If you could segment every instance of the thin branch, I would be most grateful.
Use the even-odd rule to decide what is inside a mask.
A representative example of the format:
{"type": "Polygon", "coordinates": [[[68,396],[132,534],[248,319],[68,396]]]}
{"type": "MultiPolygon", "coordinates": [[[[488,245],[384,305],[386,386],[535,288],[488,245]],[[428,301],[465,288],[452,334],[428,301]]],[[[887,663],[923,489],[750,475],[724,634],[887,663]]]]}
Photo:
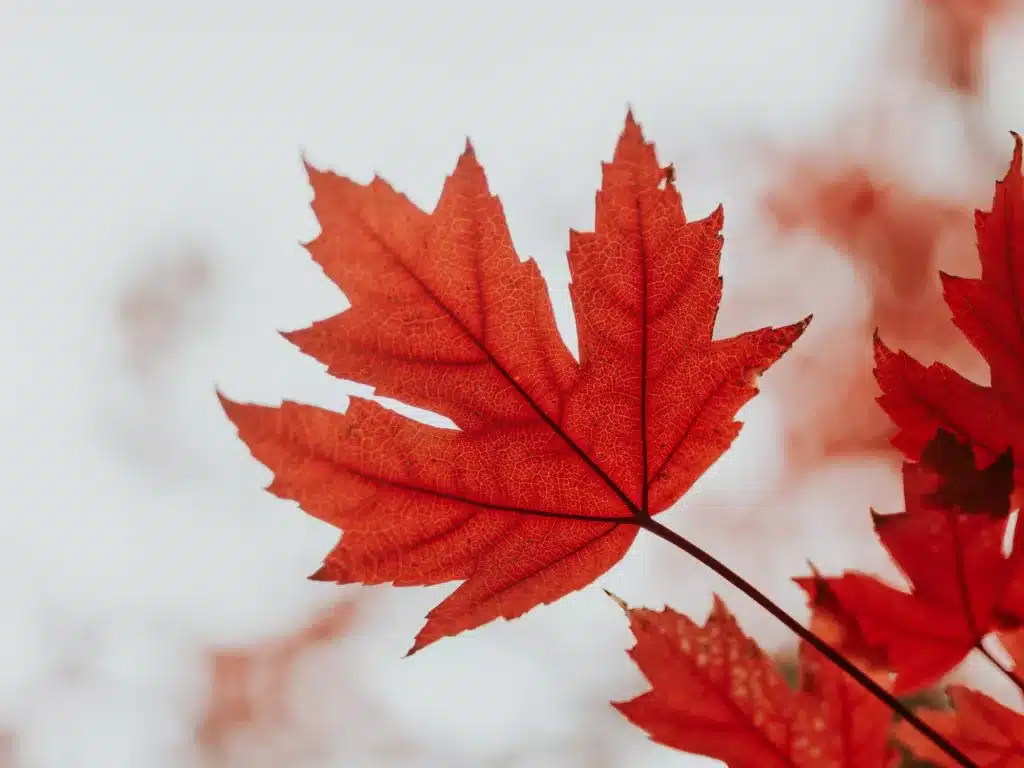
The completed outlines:
{"type": "Polygon", "coordinates": [[[693,557],[738,589],[763,608],[799,637],[817,650],[936,745],[940,749],[964,768],[981,768],[952,743],[922,720],[916,714],[839,652],[799,622],[748,581],[699,546],[653,519],[649,518],[639,521],[640,526],[693,557]]]}
{"type": "Polygon", "coordinates": [[[973,613],[967,581],[967,576],[958,534],[957,518],[953,512],[947,511],[945,518],[950,528],[953,541],[953,550],[961,595],[968,631],[974,642],[974,648],[979,651],[1017,687],[1024,694],[1024,682],[1010,669],[1006,667],[983,646],[984,634],[979,628],[973,613]]]}

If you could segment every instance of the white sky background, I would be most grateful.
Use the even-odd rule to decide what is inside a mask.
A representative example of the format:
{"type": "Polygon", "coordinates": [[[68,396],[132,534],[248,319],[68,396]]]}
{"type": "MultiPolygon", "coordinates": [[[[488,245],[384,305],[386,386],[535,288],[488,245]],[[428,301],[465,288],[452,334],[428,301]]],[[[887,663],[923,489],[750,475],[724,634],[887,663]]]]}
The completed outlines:
{"type": "MultiPolygon", "coordinates": [[[[0,721],[19,730],[24,767],[180,768],[202,685],[196,652],[204,643],[246,641],[292,627],[338,588],[305,581],[337,538],[333,531],[261,491],[270,475],[250,458],[215,402],[214,383],[236,398],[271,402],[286,396],[343,410],[352,385],[334,381],[275,334],[338,312],[343,299],[298,245],[317,233],[299,152],[316,164],[367,181],[375,170],[429,209],[469,135],[506,210],[519,254],[536,257],[552,286],[561,327],[572,334],[564,254],[569,228],[590,229],[601,161],[609,159],[629,102],[665,162],[675,161],[688,214],[700,217],[725,200],[727,269],[731,226],[753,202],[742,136],[774,137],[794,145],[829,126],[870,75],[891,14],[886,0],[740,0],[607,3],[581,2],[222,2],[7,2],[0,11],[0,248],[6,269],[0,285],[4,507],[0,514],[0,605],[0,721]],[[212,293],[192,318],[188,338],[147,386],[127,370],[115,312],[117,298],[138,273],[190,246],[212,258],[212,293]]],[[[631,644],[624,618],[596,587],[509,624],[503,621],[401,660],[426,612],[447,590],[377,588],[349,645],[357,661],[346,674],[436,757],[403,764],[478,765],[523,745],[537,748],[514,765],[566,764],[543,746],[595,726],[621,738],[618,765],[680,766],[703,763],[650,744],[606,705],[644,689],[623,649],[631,644]]],[[[661,545],[644,541],[601,583],[636,603],[705,611],[710,592],[657,581],[648,559],[661,545]]],[[[700,493],[753,503],[759,464],[776,460],[769,407],[751,415],[751,429],[765,440],[721,467],[700,493]]],[[[367,728],[337,723],[338,766],[374,765],[367,728]]],[[[800,549],[777,580],[782,585],[808,553],[800,549]]],[[[755,317],[749,327],[799,318],[755,317]]]]}

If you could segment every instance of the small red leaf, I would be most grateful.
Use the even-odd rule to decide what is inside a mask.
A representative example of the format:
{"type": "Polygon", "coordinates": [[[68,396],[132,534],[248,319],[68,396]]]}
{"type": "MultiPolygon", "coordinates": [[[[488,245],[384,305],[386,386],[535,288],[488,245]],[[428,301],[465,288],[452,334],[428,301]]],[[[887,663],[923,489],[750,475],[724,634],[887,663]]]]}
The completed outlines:
{"type": "MultiPolygon", "coordinates": [[[[1024,768],[1024,716],[1006,707],[983,694],[960,685],[949,686],[948,693],[954,711],[918,710],[917,715],[960,750],[980,768],[1024,768]]],[[[895,736],[912,754],[941,768],[959,768],[960,764],[954,761],[932,742],[906,723],[902,722],[895,727],[895,736]]]]}
{"type": "Polygon", "coordinates": [[[900,694],[926,686],[953,668],[993,630],[1021,624],[1023,603],[1019,594],[1024,557],[1021,528],[1017,527],[1011,556],[1002,554],[1007,524],[1012,467],[1004,460],[979,473],[968,448],[942,433],[923,450],[922,464],[904,463],[903,471],[906,512],[887,515],[873,514],[877,535],[912,587],[907,593],[866,574],[851,572],[839,577],[799,581],[813,600],[842,622],[853,644],[875,660],[883,662],[897,674],[894,690],[900,694]],[[978,489],[979,476],[991,482],[989,487],[978,489]]]}
{"type": "Polygon", "coordinates": [[[668,608],[658,612],[641,608],[631,609],[623,605],[638,643],[628,652],[653,687],[648,693],[613,705],[636,725],[647,731],[654,741],[673,748],[722,760],[730,766],[766,768],[876,768],[892,764],[894,757],[887,743],[891,711],[807,645],[801,648],[801,689],[792,690],[770,658],[745,634],[717,595],[710,615],[703,626],[668,608]]]}
{"type": "Polygon", "coordinates": [[[993,27],[1008,15],[1019,4],[1018,0],[918,0],[927,25],[924,49],[933,76],[938,84],[966,94],[977,94],[981,89],[984,60],[984,45],[993,27]]]}
{"type": "MultiPolygon", "coordinates": [[[[959,264],[964,260],[955,244],[974,236],[969,211],[962,205],[922,192],[902,181],[889,155],[904,148],[898,144],[889,152],[883,151],[883,139],[891,143],[894,132],[889,122],[853,119],[823,148],[776,154],[780,177],[763,198],[761,208],[775,230],[794,246],[800,241],[792,236],[812,234],[828,248],[814,247],[807,259],[815,264],[829,257],[829,249],[849,264],[867,303],[864,313],[835,315],[828,333],[787,365],[788,376],[780,390],[790,452],[800,458],[888,452],[893,425],[876,404],[877,388],[871,369],[871,349],[866,336],[876,327],[885,337],[911,343],[921,351],[961,354],[956,345],[966,348],[950,318],[934,276],[940,264],[959,264]]],[[[819,304],[823,292],[840,287],[821,285],[814,290],[819,304]]]]}

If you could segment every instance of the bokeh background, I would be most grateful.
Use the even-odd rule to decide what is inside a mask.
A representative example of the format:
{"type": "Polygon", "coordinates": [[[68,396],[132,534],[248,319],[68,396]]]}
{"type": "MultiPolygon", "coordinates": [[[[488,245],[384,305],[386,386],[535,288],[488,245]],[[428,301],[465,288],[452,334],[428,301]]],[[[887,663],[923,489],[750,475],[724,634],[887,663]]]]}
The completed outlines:
{"type": "MultiPolygon", "coordinates": [[[[867,509],[899,510],[898,458],[887,448],[889,425],[873,401],[870,332],[927,360],[942,359],[982,382],[988,373],[952,327],[938,292],[937,269],[975,275],[971,208],[986,207],[1011,155],[1010,129],[1024,130],[1024,12],[1014,0],[740,0],[653,2],[323,2],[5,2],[0,5],[0,238],[4,505],[0,515],[0,764],[9,768],[441,766],[679,766],[715,764],[654,745],[607,705],[646,688],[624,651],[632,642],[622,613],[596,586],[512,622],[498,622],[402,659],[427,610],[452,589],[339,588],[307,581],[337,533],[262,491],[270,474],[250,458],[216,403],[215,386],[236,398],[272,403],[286,397],[342,410],[359,385],[333,380],[276,334],[340,311],[345,301],[299,245],[317,233],[301,158],[366,182],[376,171],[430,209],[468,134],[505,208],[518,251],[538,260],[551,288],[561,330],[575,345],[564,254],[570,228],[590,229],[599,174],[631,105],[665,163],[674,162],[688,215],[696,218],[725,203],[725,292],[718,334],[816,316],[804,339],[762,380],[763,393],[742,412],[747,426],[732,450],[665,519],[802,617],[807,610],[790,577],[806,573],[808,557],[826,572],[859,566],[896,576],[871,534],[867,509]]],[[[784,651],[792,640],[760,610],[661,542],[641,538],[624,562],[600,581],[632,604],[670,605],[701,619],[716,589],[765,648],[784,651]]]]}

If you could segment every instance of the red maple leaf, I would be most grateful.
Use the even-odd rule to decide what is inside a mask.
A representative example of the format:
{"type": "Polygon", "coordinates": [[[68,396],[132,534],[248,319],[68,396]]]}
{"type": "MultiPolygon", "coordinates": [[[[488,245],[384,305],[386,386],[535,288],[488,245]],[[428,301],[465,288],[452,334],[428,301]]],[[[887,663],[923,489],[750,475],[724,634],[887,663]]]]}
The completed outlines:
{"type": "MultiPolygon", "coordinates": [[[[940,426],[972,444],[979,463],[991,463],[1011,447],[1017,457],[1024,456],[1024,186],[1022,182],[1022,145],[1020,136],[1014,133],[1015,147],[1008,174],[996,184],[992,212],[976,211],[975,218],[982,272],[980,280],[941,274],[945,297],[957,325],[990,365],[991,386],[979,386],[940,362],[926,367],[903,352],[893,352],[875,335],[876,378],[883,392],[877,401],[900,429],[892,443],[910,457],[916,459],[940,426]]],[[[1017,486],[1024,482],[1023,469],[1018,469],[1017,486]]]]}
{"type": "Polygon", "coordinates": [[[982,78],[984,45],[992,28],[1021,4],[1017,0],[918,0],[926,24],[925,54],[937,83],[966,94],[974,94],[980,90],[982,78]]]}
{"type": "Polygon", "coordinates": [[[890,451],[891,423],[873,402],[877,393],[868,335],[873,327],[923,353],[962,353],[958,346],[966,347],[949,318],[934,276],[940,263],[963,261],[952,245],[970,229],[970,213],[963,205],[923,194],[901,181],[889,153],[880,152],[877,145],[900,133],[885,117],[867,122],[855,120],[829,142],[826,151],[774,152],[781,178],[763,196],[761,208],[775,230],[789,241],[796,234],[812,233],[833,248],[851,266],[869,301],[866,316],[843,320],[788,364],[786,385],[780,392],[787,425],[786,443],[791,458],[800,460],[890,451]]]}
{"type": "Polygon", "coordinates": [[[824,154],[796,155],[782,158],[787,166],[782,180],[764,196],[763,208],[780,232],[813,231],[850,263],[870,293],[872,323],[902,335],[925,333],[939,341],[946,332],[947,319],[937,308],[942,306],[933,285],[941,238],[965,226],[968,213],[955,204],[936,197],[923,196],[895,178],[895,171],[883,164],[882,159],[836,161],[834,145],[824,154]]]}
{"type": "Polygon", "coordinates": [[[153,376],[162,359],[167,358],[179,346],[190,319],[192,306],[209,288],[211,280],[211,262],[204,253],[191,248],[171,259],[153,264],[130,284],[118,303],[118,317],[125,340],[129,362],[135,373],[148,378],[153,376]]]}
{"type": "Polygon", "coordinates": [[[702,220],[686,221],[672,174],[659,166],[654,149],[630,114],[597,196],[595,233],[570,232],[571,296],[578,326],[579,362],[572,358],[556,329],[550,298],[535,262],[516,257],[502,209],[468,143],[432,214],[424,213],[379,177],[367,185],[309,168],[322,233],[307,248],[352,304],[349,310],[285,337],[328,367],[330,374],[373,385],[377,393],[450,417],[458,430],[423,425],[369,400],[353,397],[345,414],[290,402],[269,407],[222,402],[254,456],[276,474],[269,490],[344,531],[339,543],[313,578],[330,581],[422,585],[464,580],[457,590],[432,610],[411,651],[501,617],[510,619],[588,585],[623,557],[643,523],[672,505],[729,446],[739,430],[735,412],[756,393],[756,376],[775,362],[802,333],[808,321],[711,340],[720,298],[721,207],[702,220]]]}
{"type": "Polygon", "coordinates": [[[654,741],[670,747],[719,759],[736,768],[877,768],[893,764],[896,757],[887,742],[891,710],[805,643],[800,650],[800,689],[793,690],[772,661],[742,629],[717,595],[704,627],[669,608],[659,611],[624,606],[637,642],[629,653],[653,688],[632,700],[612,704],[633,723],[646,731],[654,741]]]}
{"type": "Polygon", "coordinates": [[[904,463],[903,475],[906,512],[886,515],[872,514],[877,535],[910,584],[910,592],[894,588],[872,576],[852,571],[840,577],[797,579],[815,606],[846,626],[844,651],[889,667],[896,675],[894,692],[905,693],[923,687],[950,671],[993,630],[1021,624],[1021,593],[1024,570],[1024,529],[1016,527],[1011,555],[1003,555],[1003,542],[1009,518],[1011,464],[1003,459],[987,470],[977,470],[970,447],[943,432],[925,449],[922,464],[904,463]]]}
{"type": "Polygon", "coordinates": [[[873,644],[868,641],[857,621],[856,616],[843,602],[839,595],[832,588],[830,579],[823,577],[812,564],[812,576],[793,579],[807,593],[812,608],[810,630],[829,645],[887,687],[892,688],[892,677],[885,647],[873,644]]]}
{"type": "MultiPolygon", "coordinates": [[[[946,690],[954,711],[918,710],[917,715],[958,748],[980,768],[1024,768],[1024,716],[981,693],[961,685],[953,685],[946,690]]],[[[955,768],[960,765],[937,747],[933,742],[902,721],[894,730],[895,737],[917,757],[935,764],[939,768],[955,768]]]]}
{"type": "Polygon", "coordinates": [[[921,463],[934,477],[934,490],[923,494],[921,500],[940,509],[966,514],[983,514],[1005,519],[1010,513],[1010,500],[1013,490],[1013,477],[1014,465],[1011,451],[1007,450],[1001,457],[983,469],[978,469],[971,445],[959,441],[954,435],[940,428],[936,435],[926,446],[922,454],[921,463]]]}

